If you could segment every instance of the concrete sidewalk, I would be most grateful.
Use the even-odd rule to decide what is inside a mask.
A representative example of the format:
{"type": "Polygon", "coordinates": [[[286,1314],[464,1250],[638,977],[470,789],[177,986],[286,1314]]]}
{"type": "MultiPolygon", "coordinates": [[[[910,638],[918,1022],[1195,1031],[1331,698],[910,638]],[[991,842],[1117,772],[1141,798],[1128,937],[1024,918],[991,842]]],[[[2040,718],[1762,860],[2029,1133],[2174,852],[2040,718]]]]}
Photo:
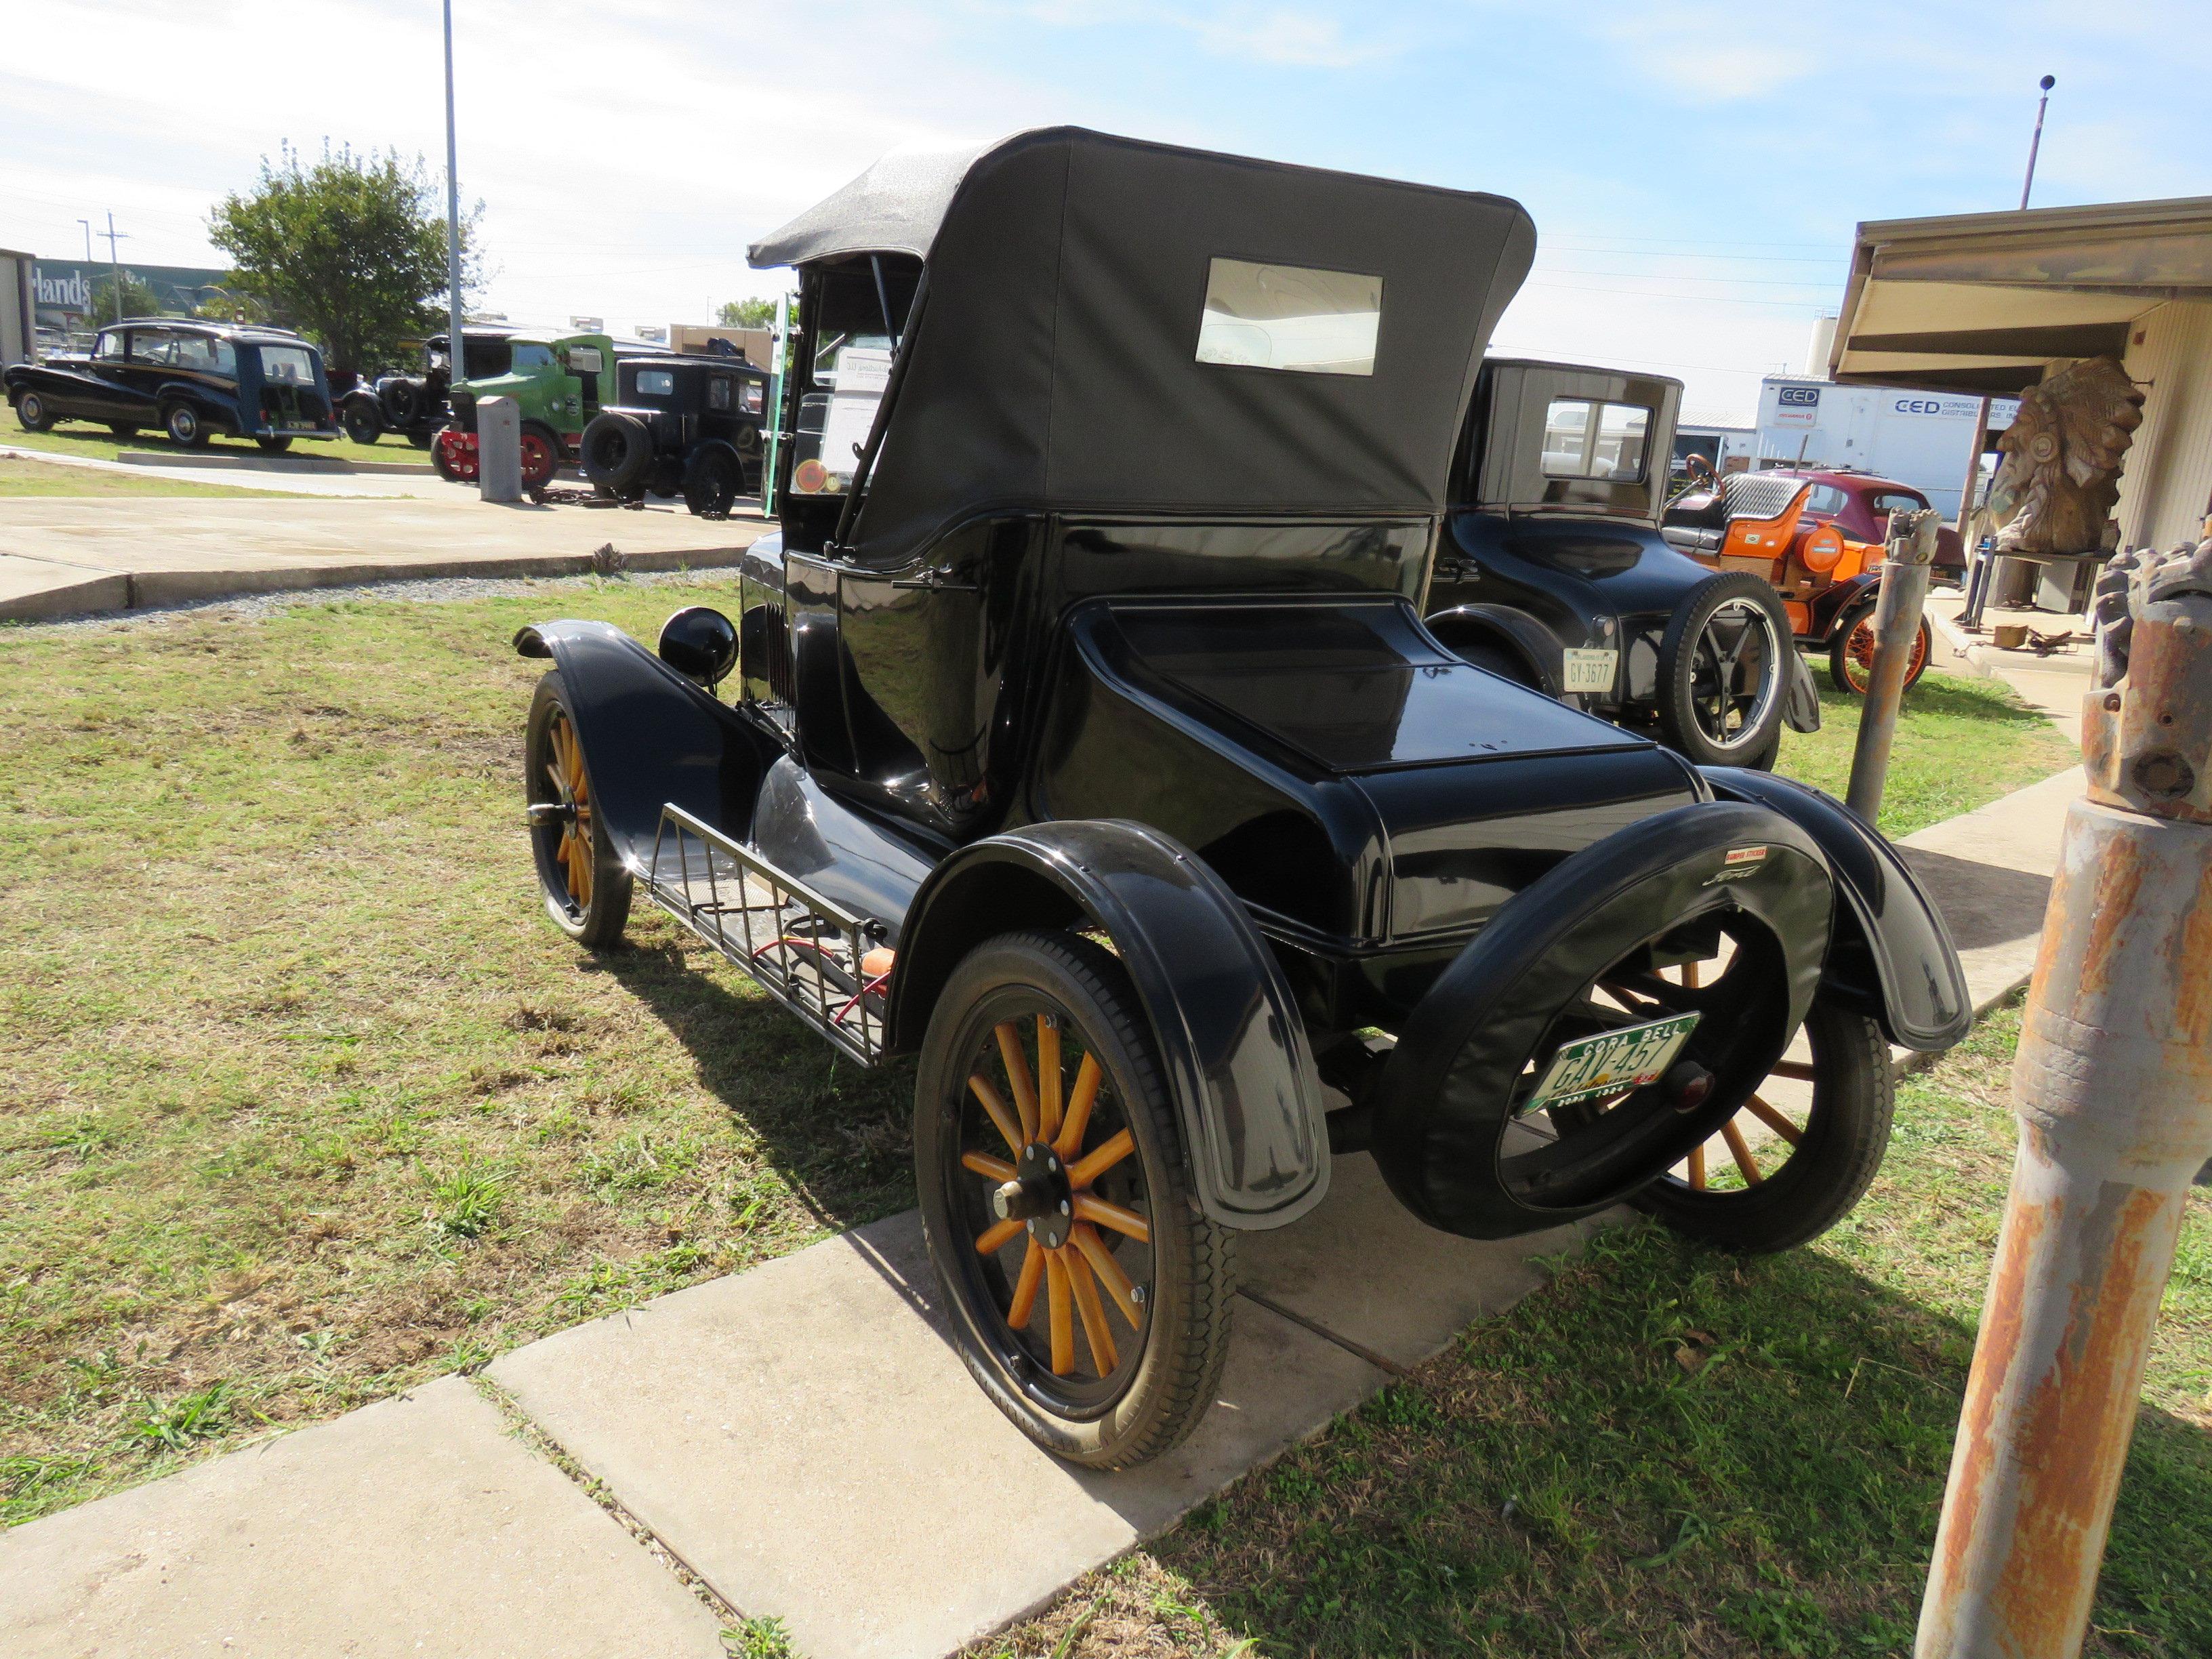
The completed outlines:
{"type": "Polygon", "coordinates": [[[611,542],[638,570],[730,565],[768,527],[755,512],[709,522],[677,508],[624,509],[488,504],[456,488],[450,501],[150,498],[24,498],[0,501],[0,621],[41,619],[288,590],[452,576],[503,577],[578,574],[590,570],[592,550],[611,542]]]}
{"type": "MultiPolygon", "coordinates": [[[[1239,1241],[1243,1276],[1227,1375],[1212,1413],[1176,1454],[1120,1477],[1085,1475],[1040,1454],[988,1403],[951,1350],[912,1212],[534,1343],[495,1362],[483,1386],[504,1396],[636,1524],[627,1532],[501,1429],[491,1408],[458,1378],[0,1535],[0,1659],[100,1654],[165,1655],[713,1654],[712,1610],[780,1617],[812,1659],[931,1659],[1015,1620],[1445,1346],[1470,1322],[1499,1313],[1542,1281],[1541,1256],[1575,1249],[1595,1224],[1496,1244],[1429,1231],[1392,1200],[1366,1156],[1337,1158],[1327,1200],[1310,1218],[1239,1241]],[[641,1539],[701,1581],[693,1605],[641,1539]]],[[[1908,839],[1906,855],[1952,921],[1978,1008],[2016,990],[2028,972],[2075,769],[1908,839]]]]}
{"type": "Polygon", "coordinates": [[[441,481],[425,464],[395,461],[363,466],[309,456],[278,459],[204,452],[121,451],[118,460],[0,443],[0,460],[26,460],[98,473],[314,496],[410,498],[460,501],[474,498],[474,491],[441,481]]]}

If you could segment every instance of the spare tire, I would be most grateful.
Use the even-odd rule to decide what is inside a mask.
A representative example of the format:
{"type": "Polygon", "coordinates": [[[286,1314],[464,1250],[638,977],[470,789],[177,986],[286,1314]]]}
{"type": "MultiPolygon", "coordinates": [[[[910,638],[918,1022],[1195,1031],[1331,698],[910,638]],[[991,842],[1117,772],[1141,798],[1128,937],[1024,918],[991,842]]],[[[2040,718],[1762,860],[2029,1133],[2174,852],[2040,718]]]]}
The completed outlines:
{"type": "Polygon", "coordinates": [[[1784,720],[1794,635],[1779,597],[1769,582],[1748,572],[1729,571],[1711,575],[1685,596],[1668,623],[1659,650],[1656,681],[1657,720],[1666,742],[1697,765],[1741,765],[1770,747],[1784,720]]]}
{"type": "Polygon", "coordinates": [[[421,389],[412,381],[403,377],[391,377],[383,381],[378,388],[378,397],[390,424],[396,428],[404,428],[413,424],[422,411],[421,389]]]}
{"type": "Polygon", "coordinates": [[[638,417],[617,410],[601,410],[585,428],[580,445],[580,468],[587,479],[622,497],[637,494],[654,457],[652,434],[638,417]]]}
{"type": "Polygon", "coordinates": [[[1374,1158],[1390,1188],[1419,1218],[1443,1230],[1475,1237],[1509,1237],[1571,1221],[1633,1196],[1719,1129],[1771,1070],[1814,1002],[1826,953],[1834,889],[1826,857],[1808,833],[1778,813],[1736,802],[1702,802],[1644,818],[1560,862],[1510,900],[1443,973],[1405,1022],[1374,1091],[1374,1158]],[[1586,1124],[1562,1126],[1548,1143],[1535,1127],[1537,1088],[1565,1041],[1627,1022],[1659,940],[1726,936],[1736,948],[1728,971],[1686,996],[1698,1019],[1660,1079],[1634,1089],[1586,1124]],[[1598,987],[1627,987],[1608,1021],[1592,1000],[1598,987]],[[1670,1082],[1685,1065],[1702,1077],[1694,1096],[1670,1082]]]}

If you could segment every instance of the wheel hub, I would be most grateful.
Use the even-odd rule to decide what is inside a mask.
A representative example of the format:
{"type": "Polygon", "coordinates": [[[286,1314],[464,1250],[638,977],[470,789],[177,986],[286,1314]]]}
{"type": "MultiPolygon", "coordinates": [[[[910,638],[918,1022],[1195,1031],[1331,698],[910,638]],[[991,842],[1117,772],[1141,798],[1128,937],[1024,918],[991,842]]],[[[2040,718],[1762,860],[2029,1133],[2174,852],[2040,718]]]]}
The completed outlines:
{"type": "Polygon", "coordinates": [[[1030,1235],[1047,1249],[1056,1249],[1067,1243],[1073,1224],[1073,1189],[1066,1171],[1054,1148],[1041,1141],[1032,1141],[1024,1146],[1017,1160],[1015,1178],[1001,1184],[992,1194],[992,1210],[1001,1219],[1023,1220],[1030,1235]]]}

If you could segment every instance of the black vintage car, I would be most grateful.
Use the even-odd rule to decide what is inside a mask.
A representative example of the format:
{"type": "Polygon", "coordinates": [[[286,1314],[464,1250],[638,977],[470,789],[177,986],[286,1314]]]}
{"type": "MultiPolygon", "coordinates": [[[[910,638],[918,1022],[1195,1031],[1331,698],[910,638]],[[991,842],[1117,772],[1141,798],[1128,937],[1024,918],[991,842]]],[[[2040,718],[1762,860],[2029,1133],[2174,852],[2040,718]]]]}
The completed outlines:
{"type": "Polygon", "coordinates": [[[653,652],[604,623],[543,622],[516,636],[522,654],[548,660],[525,726],[527,822],[547,911],[586,948],[612,946],[640,894],[744,969],[795,1017],[859,1064],[914,1054],[919,1199],[954,1342],[985,1391],[1041,1446],[1097,1468],[1134,1464],[1176,1443],[1212,1401],[1225,1351],[1238,1232],[1297,1222],[1322,1200],[1334,1158],[1367,1155],[1416,1215],[1464,1236],[1510,1237],[1633,1200],[1696,1236],[1745,1250],[1788,1247],[1844,1215],[1879,1166],[1893,1111],[1887,1042],[1939,1050],[1968,1026],[1963,976],[1942,921],[1888,843],[1830,798],[1759,771],[1707,767],[1455,656],[1422,621],[1486,333],[1530,266],[1534,227],[1510,200],[1220,156],[1065,129],[1026,133],[969,155],[888,161],[751,249],[754,264],[798,268],[799,322],[782,419],[816,393],[815,350],[890,319],[892,364],[847,489],[810,495],[776,480],[780,530],[751,547],[721,612],[678,611],[653,652]]]}
{"type": "Polygon", "coordinates": [[[672,355],[628,358],[617,362],[617,401],[594,416],[582,434],[580,465],[585,477],[602,490],[623,500],[640,500],[646,495],[681,495],[694,515],[725,517],[740,495],[759,493],[763,456],[763,420],[769,376],[735,356],[672,355]]]}
{"type": "MultiPolygon", "coordinates": [[[[372,444],[386,433],[400,435],[416,448],[428,448],[434,433],[448,420],[448,394],[452,381],[449,338],[441,333],[423,343],[421,373],[383,374],[372,384],[357,384],[338,399],[339,418],[348,436],[359,444],[372,444]]],[[[465,380],[507,374],[511,362],[511,329],[464,330],[465,380]]]]}
{"type": "Polygon", "coordinates": [[[104,424],[118,435],[129,436],[145,428],[159,428],[179,447],[199,447],[216,432],[252,440],[266,452],[283,452],[297,437],[332,440],[338,434],[319,350],[297,334],[272,327],[222,325],[179,319],[127,319],[100,330],[89,356],[11,366],[0,374],[0,383],[24,428],[44,432],[58,421],[78,420],[104,424]]]}
{"type": "Polygon", "coordinates": [[[1559,363],[1495,359],[1483,365],[1449,517],[1426,606],[1429,629],[1466,659],[1659,738],[1698,763],[1771,768],[1785,723],[1802,732],[1819,727],[1819,695],[1796,651],[1781,596],[1753,573],[1717,573],[1671,546],[1661,531],[1668,458],[1682,387],[1678,380],[1559,363]]]}

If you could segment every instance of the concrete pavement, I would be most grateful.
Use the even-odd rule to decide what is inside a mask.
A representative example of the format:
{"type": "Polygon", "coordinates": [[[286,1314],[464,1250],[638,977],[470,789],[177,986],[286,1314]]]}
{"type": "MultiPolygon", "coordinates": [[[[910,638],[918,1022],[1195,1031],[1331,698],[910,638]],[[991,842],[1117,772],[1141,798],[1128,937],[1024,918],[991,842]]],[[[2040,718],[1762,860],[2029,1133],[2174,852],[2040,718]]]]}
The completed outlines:
{"type": "Polygon", "coordinates": [[[0,621],[30,620],[296,589],[450,576],[538,576],[587,573],[594,550],[611,542],[638,570],[730,565],[767,526],[755,512],[711,522],[664,506],[639,510],[483,502],[464,489],[445,487],[448,496],[433,500],[228,500],[191,498],[24,498],[0,501],[0,621]]]}
{"type": "MultiPolygon", "coordinates": [[[[1240,1241],[1243,1273],[1228,1372],[1212,1413],[1177,1454],[1121,1477],[1083,1475],[1040,1455],[988,1403],[951,1349],[912,1212],[529,1345],[494,1364],[489,1382],[724,1601],[749,1615],[780,1616],[813,1659],[941,1655],[1023,1614],[1447,1344],[1469,1321],[1498,1314],[1542,1281],[1540,1256],[1574,1249],[1588,1228],[1491,1244],[1437,1235],[1405,1215],[1364,1155],[1338,1158],[1328,1200],[1300,1224],[1240,1241]]],[[[686,1654],[705,1650],[654,1558],[580,1497],[556,1502],[563,1478],[510,1441],[494,1449],[465,1382],[453,1380],[0,1535],[0,1656],[130,1651],[135,1657],[222,1651],[244,1631],[267,1653],[411,1651],[686,1654]],[[615,1620],[631,1620],[627,1639],[590,1645],[615,1620]],[[494,1631],[483,1609],[514,1609],[514,1629],[494,1631]]],[[[2075,770],[1910,838],[1906,855],[1953,922],[1978,1007],[2025,982],[2075,770]]]]}

